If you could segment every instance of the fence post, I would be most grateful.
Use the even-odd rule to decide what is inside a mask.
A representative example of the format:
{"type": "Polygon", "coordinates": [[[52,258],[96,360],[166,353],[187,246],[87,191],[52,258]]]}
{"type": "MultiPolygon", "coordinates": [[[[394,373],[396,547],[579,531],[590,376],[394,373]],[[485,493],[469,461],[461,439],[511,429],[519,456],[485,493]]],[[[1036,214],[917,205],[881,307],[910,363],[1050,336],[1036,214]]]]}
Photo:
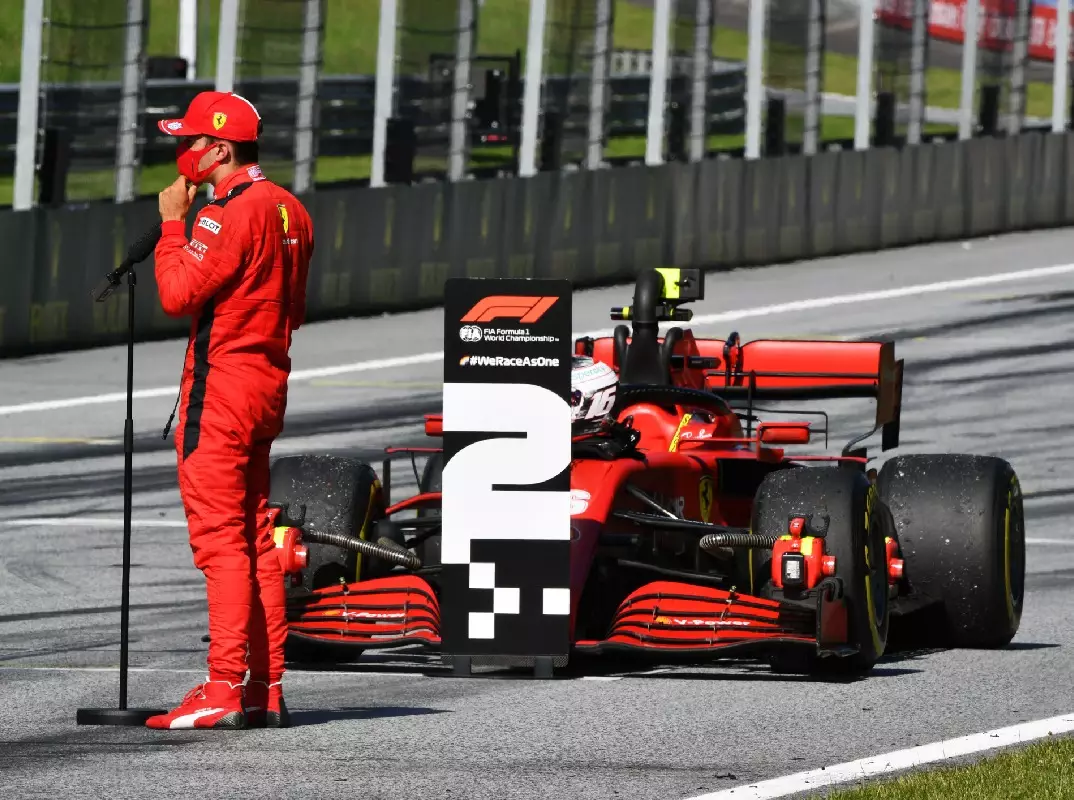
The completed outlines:
{"type": "Polygon", "coordinates": [[[588,142],[586,168],[591,170],[598,169],[603,162],[605,133],[605,123],[608,100],[608,78],[611,60],[613,19],[613,0],[596,0],[596,12],[590,88],[590,112],[588,126],[588,142]]]}
{"type": "Polygon", "coordinates": [[[117,141],[115,182],[115,203],[131,202],[136,197],[135,180],[137,172],[136,152],[139,129],[138,118],[144,84],[145,71],[143,62],[144,50],[144,30],[146,25],[145,0],[127,0],[127,20],[124,61],[117,141]]]}
{"type": "Polygon", "coordinates": [[[317,120],[315,115],[323,30],[322,20],[323,0],[305,0],[302,60],[299,73],[295,139],[295,165],[293,191],[297,194],[308,192],[314,184],[314,175],[316,159],[315,149],[317,120]]]}
{"type": "Polygon", "coordinates": [[[806,155],[816,154],[821,138],[821,114],[825,41],[826,0],[810,0],[809,7],[807,55],[806,56],[805,107],[802,152],[806,155]]]}
{"type": "Polygon", "coordinates": [[[909,110],[907,129],[907,144],[915,145],[920,143],[922,136],[922,126],[925,114],[925,87],[927,30],[930,0],[914,0],[911,25],[910,86],[908,102],[909,110]]]}
{"type": "Polygon", "coordinates": [[[237,51],[239,0],[221,0],[218,36],[218,48],[216,70],[215,90],[222,92],[230,92],[234,90],[235,76],[235,66],[237,51]]]}
{"type": "Polygon", "coordinates": [[[961,85],[959,113],[958,136],[960,140],[970,139],[973,135],[974,113],[974,100],[976,85],[976,77],[979,6],[978,0],[965,0],[964,14],[961,85]]]}
{"type": "Polygon", "coordinates": [[[747,78],[745,103],[746,119],[745,158],[750,159],[760,158],[761,143],[762,111],[764,104],[764,65],[765,31],[767,11],[767,0],[749,0],[748,33],[747,78]]]}
{"type": "Polygon", "coordinates": [[[1053,67],[1053,78],[1052,131],[1057,134],[1066,130],[1068,68],[1070,47],[1070,0],[1057,0],[1057,18],[1054,45],[1053,67]]]}
{"type": "Polygon", "coordinates": [[[645,163],[650,166],[663,164],[665,105],[669,59],[669,43],[672,0],[655,0],[653,23],[652,50],[652,67],[650,75],[650,88],[645,163]]]}
{"type": "Polygon", "coordinates": [[[874,58],[874,37],[875,29],[874,18],[875,0],[860,0],[858,63],[856,93],[854,150],[864,150],[870,147],[870,139],[872,94],[872,78],[874,58]]]}
{"type": "Polygon", "coordinates": [[[44,13],[44,0],[24,0],[20,83],[18,105],[17,130],[13,206],[14,210],[30,210],[33,205],[37,143],[43,19],[44,13]]]}
{"type": "Polygon", "coordinates": [[[471,77],[476,15],[474,4],[475,0],[458,0],[458,28],[454,74],[454,87],[450,141],[449,164],[449,181],[459,181],[464,177],[467,170],[469,149],[469,127],[467,123],[466,113],[471,93],[471,77]]]}
{"type": "Polygon", "coordinates": [[[376,188],[385,187],[385,156],[387,141],[387,120],[393,115],[397,25],[398,0],[381,0],[375,82],[375,104],[370,186],[376,188]]]}
{"type": "Polygon", "coordinates": [[[689,162],[701,162],[707,151],[708,119],[708,94],[712,60],[713,0],[697,0],[695,27],[695,41],[693,65],[693,88],[691,94],[691,112],[689,162]]]}
{"type": "Polygon", "coordinates": [[[524,83],[523,114],[519,160],[519,177],[533,177],[536,173],[536,158],[538,119],[540,105],[545,25],[547,16],[547,0],[530,0],[530,11],[524,83]]]}
{"type": "Polygon", "coordinates": [[[198,42],[198,0],[180,0],[178,25],[179,29],[178,46],[179,56],[187,61],[187,80],[192,81],[196,79],[197,73],[196,65],[198,42]]]}
{"type": "Polygon", "coordinates": [[[1031,0],[1018,0],[1017,5],[1013,48],[1013,62],[1009,88],[1009,113],[1007,117],[1007,134],[1016,135],[1021,132],[1025,111],[1026,90],[1025,77],[1025,70],[1028,58],[1028,43],[1031,9],[1031,0]]]}

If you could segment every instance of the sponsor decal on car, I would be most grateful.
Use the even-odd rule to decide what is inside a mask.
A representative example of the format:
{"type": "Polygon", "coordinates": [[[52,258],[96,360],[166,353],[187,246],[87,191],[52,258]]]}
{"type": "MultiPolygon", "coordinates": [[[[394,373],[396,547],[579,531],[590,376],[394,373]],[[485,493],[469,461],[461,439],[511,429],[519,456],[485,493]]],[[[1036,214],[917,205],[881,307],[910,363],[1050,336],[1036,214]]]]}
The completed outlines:
{"type": "Polygon", "coordinates": [[[703,475],[699,484],[699,497],[702,520],[707,523],[710,521],[714,495],[714,482],[712,476],[708,475],[703,475]]]}
{"type": "Polygon", "coordinates": [[[587,510],[591,496],[589,492],[581,489],[572,489],[570,493],[570,510],[571,516],[576,516],[582,514],[587,510]]]}
{"type": "Polygon", "coordinates": [[[465,355],[460,360],[460,366],[485,366],[508,367],[559,367],[561,361],[557,358],[539,357],[530,357],[514,358],[498,356],[465,355]]]}
{"type": "Polygon", "coordinates": [[[728,620],[712,619],[686,618],[662,616],[658,616],[654,619],[656,623],[684,627],[709,627],[726,626],[747,627],[751,625],[751,622],[747,620],[728,620]]]}

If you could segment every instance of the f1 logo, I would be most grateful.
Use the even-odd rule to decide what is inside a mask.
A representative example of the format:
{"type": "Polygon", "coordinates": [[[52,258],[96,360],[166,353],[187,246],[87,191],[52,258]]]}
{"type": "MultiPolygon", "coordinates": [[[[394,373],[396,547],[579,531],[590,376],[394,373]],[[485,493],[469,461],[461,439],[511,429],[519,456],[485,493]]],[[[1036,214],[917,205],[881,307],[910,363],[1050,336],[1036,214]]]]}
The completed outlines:
{"type": "Polygon", "coordinates": [[[500,317],[510,317],[519,319],[520,323],[534,323],[541,318],[548,309],[557,301],[556,297],[498,296],[492,296],[484,299],[475,304],[466,315],[462,317],[462,322],[489,322],[500,317]]]}

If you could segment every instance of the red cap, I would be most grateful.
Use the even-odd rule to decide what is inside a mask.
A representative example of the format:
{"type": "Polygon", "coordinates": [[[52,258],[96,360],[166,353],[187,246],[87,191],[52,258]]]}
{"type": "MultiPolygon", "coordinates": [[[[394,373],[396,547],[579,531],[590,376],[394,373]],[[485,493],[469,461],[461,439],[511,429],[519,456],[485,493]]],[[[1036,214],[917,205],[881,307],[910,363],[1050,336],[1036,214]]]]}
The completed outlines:
{"type": "Polygon", "coordinates": [[[206,135],[230,141],[255,141],[261,132],[261,118],[255,107],[246,99],[236,94],[212,91],[205,91],[195,96],[182,119],[165,119],[158,122],[159,129],[166,134],[176,136],[189,136],[206,135]]]}

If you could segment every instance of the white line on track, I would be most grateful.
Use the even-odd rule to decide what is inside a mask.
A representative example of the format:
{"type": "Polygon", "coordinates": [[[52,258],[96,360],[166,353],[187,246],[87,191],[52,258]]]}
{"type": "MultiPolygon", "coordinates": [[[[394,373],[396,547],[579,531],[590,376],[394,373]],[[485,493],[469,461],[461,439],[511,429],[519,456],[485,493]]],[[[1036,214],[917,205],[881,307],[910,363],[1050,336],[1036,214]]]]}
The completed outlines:
{"type": "Polygon", "coordinates": [[[1018,724],[1008,727],[883,754],[845,763],[692,797],[687,800],[767,800],[852,782],[1008,746],[1026,743],[1053,735],[1074,731],[1074,712],[1056,717],[1018,724]]]}
{"type": "MultiPolygon", "coordinates": [[[[364,678],[369,676],[380,677],[426,677],[422,671],[388,671],[362,670],[347,671],[339,670],[330,671],[310,670],[300,670],[287,668],[284,676],[321,676],[355,678],[364,678]]],[[[111,673],[119,671],[119,667],[68,667],[0,665],[0,672],[20,672],[25,671],[79,673],[111,673]]],[[[156,673],[206,675],[206,669],[170,668],[128,667],[129,673],[156,673]]]]}
{"type": "MultiPolygon", "coordinates": [[[[71,517],[27,517],[9,520],[6,524],[10,527],[21,526],[82,527],[122,528],[124,522],[123,518],[71,517]]],[[[183,520],[143,519],[132,519],[132,527],[187,528],[187,522],[183,520]]]]}
{"type": "MultiPolygon", "coordinates": [[[[826,308],[954,291],[969,288],[1048,277],[1074,272],[1074,263],[1016,271],[881,290],[807,299],[778,304],[694,316],[691,324],[697,326],[720,322],[826,308]]],[[[442,361],[443,351],[419,354],[293,371],[289,380],[295,382],[360,372],[396,368],[442,361]]],[[[125,392],[104,394],[0,406],[0,416],[54,410],[126,401],[125,392]]],[[[174,396],[178,390],[173,386],[134,391],[135,400],[174,396]]],[[[613,332],[608,329],[571,334],[572,338],[607,336],[613,332]]]]}

